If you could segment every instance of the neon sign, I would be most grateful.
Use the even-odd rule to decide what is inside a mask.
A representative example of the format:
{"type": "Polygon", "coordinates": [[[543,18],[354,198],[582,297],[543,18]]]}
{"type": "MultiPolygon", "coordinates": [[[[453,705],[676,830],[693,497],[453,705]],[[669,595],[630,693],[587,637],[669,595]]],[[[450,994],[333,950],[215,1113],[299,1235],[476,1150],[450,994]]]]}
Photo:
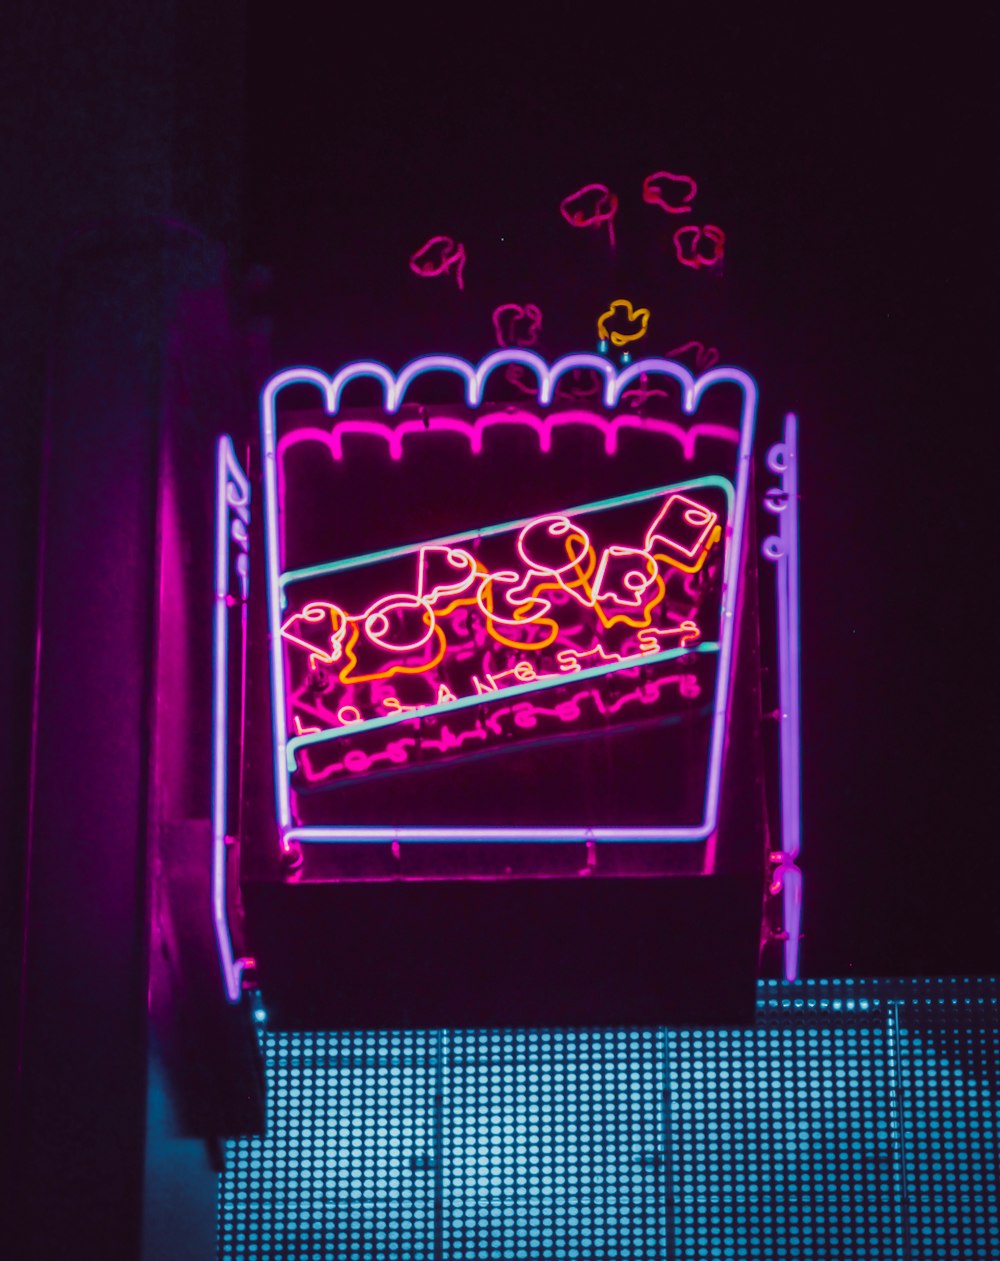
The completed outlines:
{"type": "MultiPolygon", "coordinates": [[[[261,407],[276,815],[283,849],[319,842],[416,841],[701,841],[716,828],[733,662],[756,389],[747,373],[722,367],[698,377],[669,359],[646,359],[619,370],[600,355],[572,355],[550,365],[531,351],[512,347],[473,364],[451,356],[425,356],[395,373],[376,361],[354,362],[331,376],[308,367],[280,373],[264,389],[261,407]],[[519,750],[579,747],[579,740],[647,730],[672,741],[674,766],[652,777],[648,803],[631,819],[588,817],[583,805],[567,805],[565,819],[504,819],[501,799],[476,814],[476,794],[461,819],[351,816],[346,789],[414,769],[451,775],[475,759],[519,756],[519,750]],[[457,404],[418,403],[418,381],[431,374],[457,386],[457,404]],[[587,403],[560,401],[560,384],[582,372],[596,383],[587,403]],[[629,406],[628,393],[653,380],[660,386],[648,408],[629,406]],[[521,374],[517,403],[497,397],[512,366],[521,374]],[[278,400],[294,387],[312,410],[288,414],[278,400]],[[659,782],[672,772],[686,786],[665,797],[659,782]],[[580,483],[608,493],[572,498],[580,483]],[[424,482],[442,469],[457,471],[439,485],[424,482]],[[534,382],[533,405],[523,404],[524,381],[534,382]],[[636,444],[648,444],[649,459],[635,459],[636,444]],[[375,388],[381,405],[359,405],[375,388]],[[530,510],[502,515],[508,501],[530,510]],[[452,528],[427,530],[430,517],[452,528]],[[580,467],[581,442],[593,455],[580,467]]],[[[538,754],[538,765],[573,769],[538,754]]]]}

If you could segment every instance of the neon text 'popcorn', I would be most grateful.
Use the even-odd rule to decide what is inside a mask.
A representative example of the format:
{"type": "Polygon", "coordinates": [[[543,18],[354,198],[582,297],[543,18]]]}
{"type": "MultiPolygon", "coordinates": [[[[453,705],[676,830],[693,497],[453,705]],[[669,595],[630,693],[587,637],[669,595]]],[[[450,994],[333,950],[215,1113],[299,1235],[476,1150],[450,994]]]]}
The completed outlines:
{"type": "Polygon", "coordinates": [[[703,633],[702,612],[718,599],[713,578],[704,569],[723,533],[721,512],[704,501],[705,491],[729,491],[721,479],[701,479],[708,484],[698,489],[654,491],[481,530],[475,536],[433,542],[285,576],[284,590],[321,583],[326,596],[298,602],[280,624],[291,676],[289,735],[294,745],[322,730],[328,740],[359,723],[383,727],[416,712],[438,713],[510,694],[560,686],[573,674],[596,677],[670,659],[689,650],[715,651],[703,633]],[[360,584],[371,593],[375,574],[385,572],[387,582],[405,582],[358,606],[348,594],[360,584]],[[630,536],[624,543],[608,540],[609,521],[629,511],[630,536]],[[599,529],[604,541],[596,545],[591,531],[599,529]],[[409,696],[396,690],[409,678],[409,696]]]}

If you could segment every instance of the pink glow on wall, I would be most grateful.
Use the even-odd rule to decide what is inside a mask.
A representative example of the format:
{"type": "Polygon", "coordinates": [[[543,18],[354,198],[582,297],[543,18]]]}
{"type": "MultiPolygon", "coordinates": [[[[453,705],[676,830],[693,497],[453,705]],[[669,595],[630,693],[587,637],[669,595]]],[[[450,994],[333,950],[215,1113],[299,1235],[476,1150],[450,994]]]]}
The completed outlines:
{"type": "Polygon", "coordinates": [[[697,192],[697,184],[691,177],[660,170],[646,177],[643,184],[642,197],[644,202],[656,206],[670,214],[679,214],[690,213],[692,202],[697,192]]]}
{"type": "MultiPolygon", "coordinates": [[[[511,349],[493,353],[476,366],[450,356],[425,356],[395,374],[373,360],[347,366],[332,377],[309,367],[281,372],[266,385],[261,402],[267,574],[271,649],[277,807],[283,846],[337,840],[580,840],[586,832],[590,840],[704,840],[716,826],[734,648],[733,629],[739,589],[743,526],[757,393],[751,377],[737,369],[720,368],[696,378],[680,364],[664,359],[645,359],[620,372],[605,357],[588,354],[570,355],[550,365],[529,350],[511,349]],[[340,461],[353,436],[379,436],[393,460],[402,460],[408,445],[447,432],[464,436],[472,453],[483,455],[485,434],[498,425],[520,425],[534,431],[541,451],[551,450],[553,436],[562,425],[592,428],[603,436],[605,454],[614,456],[621,430],[636,427],[674,440],[682,456],[690,461],[701,438],[734,443],[735,480],[722,543],[720,630],[718,644],[705,644],[696,618],[679,619],[676,653],[708,650],[717,653],[717,686],[711,700],[711,735],[702,822],[678,827],[524,828],[470,826],[459,828],[306,827],[294,823],[289,792],[289,768],[315,744],[319,722],[303,710],[293,734],[285,728],[290,702],[283,663],[283,627],[312,649],[334,658],[344,607],[331,597],[324,610],[321,600],[292,628],[283,604],[292,575],[282,574],[281,514],[287,492],[282,471],[289,452],[303,441],[321,445],[340,461]],[[735,387],[741,400],[739,424],[669,421],[576,408],[545,415],[523,408],[487,411],[467,421],[427,408],[419,421],[374,421],[340,414],[344,389],[364,376],[379,380],[386,417],[398,412],[413,381],[427,372],[448,372],[460,378],[467,407],[480,408],[491,373],[514,365],[536,380],[538,410],[550,407],[562,381],[578,371],[591,372],[600,383],[598,405],[612,412],[629,388],[641,381],[664,380],[679,390],[679,408],[690,418],[707,391],[719,386],[735,387]],[[334,423],[327,429],[312,425],[278,437],[277,398],[290,385],[313,386],[334,423]],[[301,632],[323,629],[326,643],[301,632]]],[[[616,600],[601,601],[602,587],[579,599],[584,587],[558,581],[562,564],[536,571],[553,584],[553,592],[526,583],[522,568],[491,568],[494,587],[521,598],[511,604],[510,618],[520,632],[527,622],[514,612],[532,608],[537,625],[552,611],[543,607],[555,590],[564,601],[625,615],[639,610],[651,579],[641,538],[634,543],[616,542],[594,557],[607,575],[613,563],[622,565],[616,600]]],[[[460,555],[457,541],[438,540],[434,546],[453,548],[436,555],[451,565],[455,591],[431,581],[436,600],[461,599],[477,586],[476,610],[499,628],[503,626],[481,580],[462,585],[473,569],[460,555]]],[[[542,680],[522,670],[511,690],[510,721],[522,729],[549,720],[566,726],[569,708],[541,704],[534,694],[542,680]]],[[[352,608],[353,624],[364,629],[366,618],[386,646],[391,605],[352,608]]],[[[427,618],[405,642],[400,654],[438,650],[434,625],[427,618]]],[[[713,509],[695,499],[679,518],[696,536],[706,530],[713,509]]],[[[663,647],[668,627],[651,627],[637,654],[666,658],[676,650],[663,647]]],[[[579,682],[600,693],[599,678],[621,663],[605,660],[592,666],[579,659],[579,682]]],[[[398,763],[409,757],[408,735],[363,754],[398,763]]],[[[414,575],[410,603],[400,613],[425,617],[428,579],[414,575]]],[[[389,728],[415,720],[398,694],[381,721],[389,728]]],[[[443,694],[424,712],[454,712],[465,698],[443,694]]],[[[340,706],[344,726],[367,721],[359,705],[340,706]]],[[[481,739],[474,726],[451,732],[450,739],[471,746],[481,739]]],[[[669,554],[679,582],[691,579],[677,564],[685,559],[675,550],[669,554]]],[[[562,532],[574,549],[565,562],[579,559],[571,527],[562,532]]],[[[522,563],[535,556],[527,537],[522,540],[522,563]]],[[[429,739],[446,742],[443,730],[429,739]]]]}
{"type": "MultiPolygon", "coordinates": [[[[699,422],[687,427],[672,421],[644,418],[628,413],[609,418],[591,411],[561,411],[544,418],[518,408],[484,414],[472,422],[450,417],[431,416],[425,420],[404,421],[395,425],[369,420],[347,420],[337,426],[335,431],[304,427],[282,437],[278,443],[278,454],[283,457],[290,448],[302,442],[324,442],[335,460],[344,460],[346,451],[345,438],[356,436],[377,437],[384,441],[391,459],[402,461],[407,441],[431,432],[451,432],[465,437],[473,453],[482,454],[485,434],[494,426],[528,426],[537,435],[541,452],[551,451],[554,432],[563,427],[580,425],[595,429],[603,435],[605,455],[612,456],[617,452],[620,432],[628,429],[655,433],[675,439],[685,462],[693,461],[700,439],[739,444],[739,431],[731,426],[714,422],[699,422]]],[[[664,392],[649,390],[645,397],[662,396],[664,392]]]]}

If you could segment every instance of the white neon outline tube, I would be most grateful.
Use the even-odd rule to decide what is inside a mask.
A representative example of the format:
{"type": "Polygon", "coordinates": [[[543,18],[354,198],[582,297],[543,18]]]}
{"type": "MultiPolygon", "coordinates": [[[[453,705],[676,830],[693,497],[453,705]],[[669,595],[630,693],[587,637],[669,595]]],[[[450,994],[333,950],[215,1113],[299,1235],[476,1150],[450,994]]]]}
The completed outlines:
{"type": "Polygon", "coordinates": [[[779,672],[779,743],[780,747],[781,861],[779,870],[783,902],[784,966],[786,980],[798,980],[803,880],[797,861],[801,847],[801,684],[800,645],[797,417],[790,413],[785,417],[784,440],[768,450],[767,466],[782,479],[780,494],[765,495],[765,506],[778,516],[778,535],[764,540],[763,554],[776,564],[776,612],[779,672]]]}
{"type": "Polygon", "coordinates": [[[249,520],[250,484],[236,457],[231,438],[225,434],[218,439],[216,451],[212,732],[212,787],[211,791],[212,847],[211,892],[213,927],[227,998],[232,1004],[240,1000],[242,973],[250,960],[234,957],[226,905],[228,710],[228,629],[231,522],[241,521],[243,528],[240,545],[245,554],[249,543],[242,542],[249,520]]]}

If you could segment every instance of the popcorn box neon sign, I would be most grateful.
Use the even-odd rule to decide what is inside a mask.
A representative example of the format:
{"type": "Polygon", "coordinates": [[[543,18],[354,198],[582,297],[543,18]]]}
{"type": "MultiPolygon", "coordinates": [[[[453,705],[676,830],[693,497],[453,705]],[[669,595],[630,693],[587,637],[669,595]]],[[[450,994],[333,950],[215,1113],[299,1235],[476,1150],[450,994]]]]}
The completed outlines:
{"type": "Polygon", "coordinates": [[[396,375],[374,361],[350,365],[331,378],[307,367],[278,374],[264,389],[261,408],[275,781],[282,846],[330,841],[704,841],[717,825],[756,393],[752,378],[735,369],[717,369],[695,379],[679,363],[643,360],[620,372],[599,356],[577,355],[549,365],[529,351],[513,350],[492,355],[477,367],[444,355],[417,360],[396,375]],[[331,793],[328,820],[302,808],[310,792],[388,770],[455,763],[485,749],[647,721],[675,722],[696,699],[706,716],[704,771],[696,816],[642,827],[571,820],[568,826],[495,825],[496,804],[457,826],[402,821],[338,822],[336,793],[331,793]],[[488,464],[503,437],[516,431],[534,436],[540,458],[550,457],[565,433],[583,431],[597,438],[610,465],[630,432],[654,435],[673,452],[662,468],[642,473],[645,486],[571,505],[548,500],[534,514],[488,523],[470,519],[463,530],[438,536],[403,534],[398,544],[370,552],[358,548],[303,566],[288,562],[296,470],[305,446],[311,460],[348,461],[353,444],[381,445],[392,464],[420,443],[463,440],[471,457],[488,464]],[[456,374],[464,385],[465,416],[448,407],[424,408],[416,418],[404,413],[413,381],[432,370],[456,374]],[[314,386],[331,423],[279,432],[278,395],[293,384],[314,386]],[[493,371],[530,368],[537,380],[537,410],[483,402],[493,371]],[[688,471],[701,439],[727,444],[726,472],[666,481],[655,472],[688,471]],[[735,426],[695,417],[706,392],[715,385],[737,387],[741,403],[735,426]],[[599,375],[601,404],[560,406],[567,374],[583,369],[599,375]],[[344,389],[364,377],[381,386],[382,407],[375,421],[344,405],[344,389]],[[679,389],[681,419],[639,416],[634,404],[667,391],[679,389]]]}

